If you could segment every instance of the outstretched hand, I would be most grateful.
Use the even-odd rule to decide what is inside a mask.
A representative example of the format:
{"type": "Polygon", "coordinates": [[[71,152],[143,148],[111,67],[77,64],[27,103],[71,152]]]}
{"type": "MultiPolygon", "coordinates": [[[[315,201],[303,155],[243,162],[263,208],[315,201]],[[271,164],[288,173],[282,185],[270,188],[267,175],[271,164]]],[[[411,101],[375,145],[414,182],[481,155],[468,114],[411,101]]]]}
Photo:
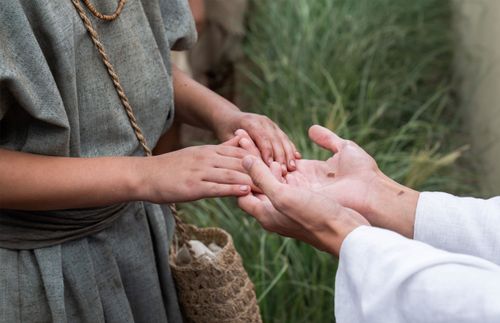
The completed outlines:
{"type": "Polygon", "coordinates": [[[408,237],[412,237],[416,206],[419,197],[419,193],[394,181],[382,173],[373,158],[355,143],[341,138],[326,128],[316,125],[309,128],[309,135],[312,141],[333,153],[332,157],[325,161],[311,160],[298,160],[296,170],[278,179],[293,187],[310,190],[335,201],[343,206],[356,211],[363,215],[371,224],[377,226],[395,231],[408,237]]]}
{"type": "Polygon", "coordinates": [[[253,156],[248,156],[243,159],[243,164],[256,186],[262,190],[263,194],[251,193],[238,199],[239,206],[258,220],[265,229],[286,236],[298,239],[310,244],[319,249],[338,256],[342,242],[349,233],[360,225],[370,225],[360,214],[353,210],[343,207],[332,199],[307,187],[293,186],[280,181],[280,166],[273,162],[270,169],[261,160],[253,156]]]}
{"type": "Polygon", "coordinates": [[[211,197],[238,196],[247,194],[252,190],[259,190],[253,184],[251,179],[242,166],[242,158],[253,153],[239,147],[239,142],[243,137],[237,136],[222,144],[216,145],[193,146],[166,154],[155,156],[145,159],[144,175],[143,186],[147,188],[143,199],[156,203],[184,202],[211,197]]]}
{"type": "Polygon", "coordinates": [[[379,169],[374,159],[355,143],[341,138],[334,133],[327,129],[317,125],[310,127],[309,134],[311,140],[320,146],[332,152],[333,156],[325,161],[311,160],[298,160],[296,171],[287,174],[285,178],[288,184],[295,186],[307,187],[314,191],[334,199],[344,206],[354,209],[363,214],[368,214],[369,210],[372,187],[378,177],[383,175],[379,169]]]}

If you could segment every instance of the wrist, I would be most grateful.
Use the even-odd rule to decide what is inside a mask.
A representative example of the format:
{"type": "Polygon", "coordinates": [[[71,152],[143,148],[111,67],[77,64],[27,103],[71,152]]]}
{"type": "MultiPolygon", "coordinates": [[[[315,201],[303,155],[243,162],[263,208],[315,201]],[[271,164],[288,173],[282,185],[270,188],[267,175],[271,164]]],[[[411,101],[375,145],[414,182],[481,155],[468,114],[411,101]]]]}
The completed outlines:
{"type": "Polygon", "coordinates": [[[226,109],[218,109],[212,114],[211,123],[211,127],[217,137],[220,141],[224,141],[230,139],[236,130],[242,128],[241,123],[242,117],[244,113],[240,111],[237,107],[229,103],[230,107],[226,109]]]}
{"type": "Polygon", "coordinates": [[[320,238],[320,239],[325,247],[324,250],[329,253],[337,257],[339,256],[341,247],[348,235],[356,229],[361,226],[370,226],[370,223],[363,218],[360,214],[355,211],[348,209],[344,209],[345,214],[338,217],[334,217],[329,221],[327,223],[325,232],[320,238]]]}
{"type": "Polygon", "coordinates": [[[151,160],[156,157],[129,157],[129,161],[125,178],[125,191],[129,193],[129,199],[133,201],[151,201],[153,195],[150,188],[151,178],[147,170],[151,169],[149,164],[151,160]]]}
{"type": "Polygon", "coordinates": [[[399,233],[409,238],[413,237],[416,207],[420,193],[412,189],[398,183],[380,172],[376,177],[371,186],[368,198],[368,207],[365,215],[371,224],[375,226],[391,230],[399,233]]]}

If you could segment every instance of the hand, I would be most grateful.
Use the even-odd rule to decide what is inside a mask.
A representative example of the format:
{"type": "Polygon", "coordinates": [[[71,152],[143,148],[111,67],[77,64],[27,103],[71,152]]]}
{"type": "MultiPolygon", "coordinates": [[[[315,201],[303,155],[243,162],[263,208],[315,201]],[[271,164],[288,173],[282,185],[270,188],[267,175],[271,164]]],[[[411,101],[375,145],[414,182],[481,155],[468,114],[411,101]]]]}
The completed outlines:
{"type": "Polygon", "coordinates": [[[237,147],[241,137],[237,136],[223,144],[217,145],[196,146],[157,156],[142,159],[145,163],[140,166],[145,169],[142,186],[146,188],[144,199],[156,203],[164,203],[193,201],[201,198],[246,195],[251,189],[252,181],[242,166],[242,158],[250,154],[246,150],[237,147]]]}
{"type": "Polygon", "coordinates": [[[280,167],[273,162],[270,169],[259,159],[252,156],[244,157],[243,164],[257,187],[261,189],[265,195],[251,193],[238,199],[239,206],[258,220],[265,229],[286,236],[298,239],[310,244],[321,250],[326,251],[334,255],[338,256],[342,242],[351,231],[362,225],[369,225],[368,221],[355,211],[342,206],[333,200],[308,188],[293,186],[281,182],[275,177],[280,175],[280,167]]]}
{"type": "Polygon", "coordinates": [[[373,158],[369,155],[355,143],[351,141],[342,139],[329,130],[323,127],[315,125],[310,128],[309,133],[310,138],[317,144],[322,147],[331,151],[334,155],[326,161],[308,160],[301,160],[297,161],[297,171],[287,174],[286,180],[290,185],[307,187],[328,197],[333,198],[343,205],[364,214],[368,211],[369,199],[371,186],[375,181],[382,174],[373,158]]]}
{"type": "Polygon", "coordinates": [[[251,113],[246,113],[236,110],[232,110],[227,112],[220,118],[224,118],[218,122],[219,127],[215,129],[217,137],[221,140],[226,140],[233,137],[237,129],[244,129],[255,143],[259,150],[263,159],[269,166],[273,160],[279,163],[283,169],[283,173],[295,170],[296,164],[296,160],[301,158],[301,155],[285,133],[271,120],[268,117],[251,113]]]}
{"type": "Polygon", "coordinates": [[[409,237],[413,234],[414,215],[419,193],[395,182],[383,174],[378,167],[374,159],[369,155],[354,142],[342,139],[328,129],[315,125],[310,128],[309,135],[314,142],[322,147],[331,151],[334,155],[326,161],[306,160],[297,160],[297,170],[285,176],[287,183],[294,186],[306,187],[327,197],[335,200],[345,207],[351,208],[362,214],[374,225],[394,230],[409,237]]]}

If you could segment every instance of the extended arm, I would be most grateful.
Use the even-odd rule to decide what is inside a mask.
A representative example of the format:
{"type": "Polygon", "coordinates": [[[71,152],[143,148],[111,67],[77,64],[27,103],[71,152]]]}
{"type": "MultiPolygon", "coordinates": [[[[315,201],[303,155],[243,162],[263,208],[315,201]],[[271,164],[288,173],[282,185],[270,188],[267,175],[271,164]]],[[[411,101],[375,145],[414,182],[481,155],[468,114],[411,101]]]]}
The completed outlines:
{"type": "Polygon", "coordinates": [[[466,323],[481,322],[498,322],[500,315],[500,266],[479,258],[442,251],[417,241],[407,239],[393,232],[371,227],[360,227],[349,234],[343,243],[340,253],[340,261],[336,281],[335,309],[337,322],[368,322],[372,323],[383,322],[403,322],[407,323],[448,322],[466,323]]]}
{"type": "Polygon", "coordinates": [[[236,130],[245,129],[258,147],[264,161],[269,165],[274,160],[282,165],[284,172],[295,169],[295,160],[301,157],[294,145],[279,127],[267,117],[256,114],[242,112],[233,104],[195,81],[181,71],[173,65],[173,83],[175,96],[176,114],[178,120],[194,126],[207,128],[213,131],[219,140],[224,141],[232,138],[236,130]]]}
{"type": "Polygon", "coordinates": [[[236,137],[222,145],[193,147],[162,155],[151,157],[123,157],[77,158],[43,156],[0,149],[0,209],[45,210],[102,206],[127,201],[143,200],[157,203],[180,202],[215,196],[238,196],[248,192],[252,180],[245,174],[241,164],[241,159],[248,154],[245,150],[236,147],[240,137],[236,137]]]}
{"type": "Polygon", "coordinates": [[[342,139],[327,129],[314,125],[310,130],[311,139],[321,146],[333,152],[334,156],[326,161],[299,160],[297,164],[297,171],[287,175],[288,184],[306,187],[324,194],[344,205],[357,211],[367,218],[372,225],[397,232],[409,238],[417,239],[444,250],[478,256],[500,265],[500,235],[496,234],[500,231],[500,198],[487,200],[457,197],[444,193],[421,193],[397,183],[381,172],[374,159],[356,144],[350,141],[342,139]]]}
{"type": "Polygon", "coordinates": [[[116,157],[96,158],[71,158],[43,156],[0,149],[0,208],[32,210],[44,210],[99,206],[139,199],[141,179],[138,173],[141,158],[120,158],[116,157]]]}
{"type": "Polygon", "coordinates": [[[299,186],[283,183],[271,164],[271,171],[260,161],[252,157],[246,157],[243,163],[253,180],[265,195],[253,194],[239,198],[240,206],[255,217],[268,230],[299,239],[339,257],[340,261],[337,274],[335,302],[337,323],[380,323],[390,322],[397,323],[457,322],[462,323],[485,322],[497,322],[500,317],[500,267],[486,260],[466,255],[450,253],[402,236],[394,232],[369,226],[365,219],[354,210],[343,207],[332,199],[310,187],[299,186]]]}

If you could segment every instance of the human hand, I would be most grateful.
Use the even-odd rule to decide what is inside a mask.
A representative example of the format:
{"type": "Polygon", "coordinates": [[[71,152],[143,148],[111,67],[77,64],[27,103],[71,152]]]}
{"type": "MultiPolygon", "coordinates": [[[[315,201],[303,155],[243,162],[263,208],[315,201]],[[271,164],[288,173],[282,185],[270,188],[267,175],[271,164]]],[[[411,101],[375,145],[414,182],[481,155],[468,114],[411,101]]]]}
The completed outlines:
{"type": "Polygon", "coordinates": [[[375,160],[354,142],[343,139],[324,127],[315,125],[310,128],[309,133],[310,138],[318,145],[331,151],[334,155],[326,161],[306,160],[297,160],[297,170],[286,175],[286,182],[293,186],[306,187],[327,197],[335,200],[345,207],[351,208],[362,214],[374,225],[394,230],[409,237],[413,234],[414,215],[419,193],[395,182],[380,171],[375,160]]]}
{"type": "Polygon", "coordinates": [[[289,185],[278,180],[280,173],[280,166],[276,163],[272,163],[270,169],[259,159],[252,156],[244,157],[243,164],[256,186],[262,190],[264,194],[256,194],[252,193],[238,198],[239,207],[256,218],[264,229],[277,233],[281,235],[298,239],[310,244],[319,249],[338,256],[342,242],[349,233],[359,226],[364,225],[369,225],[368,221],[355,211],[344,207],[322,194],[307,188],[289,185]]]}
{"type": "Polygon", "coordinates": [[[273,160],[277,162],[281,165],[284,174],[288,171],[295,170],[297,159],[301,158],[300,154],[293,143],[283,131],[271,120],[268,117],[256,114],[242,112],[238,110],[234,110],[226,112],[221,118],[224,119],[217,123],[220,126],[215,129],[217,137],[221,140],[227,140],[233,137],[237,129],[242,129],[246,131],[250,137],[255,143],[259,150],[263,160],[269,166],[273,160]]]}
{"type": "Polygon", "coordinates": [[[141,166],[144,170],[141,188],[145,188],[144,199],[156,203],[164,203],[193,201],[201,198],[246,195],[251,189],[252,181],[242,166],[242,158],[251,153],[237,146],[241,136],[237,136],[221,145],[210,145],[190,147],[170,153],[141,159],[141,166]]]}
{"type": "Polygon", "coordinates": [[[311,160],[301,160],[297,161],[297,171],[287,174],[285,178],[288,183],[295,186],[307,187],[328,197],[333,198],[343,205],[356,210],[364,215],[368,210],[371,185],[376,181],[377,177],[383,175],[379,169],[375,160],[354,142],[340,138],[336,134],[325,128],[314,124],[309,130],[309,135],[312,141],[318,145],[332,152],[334,155],[325,161],[311,160]]]}

